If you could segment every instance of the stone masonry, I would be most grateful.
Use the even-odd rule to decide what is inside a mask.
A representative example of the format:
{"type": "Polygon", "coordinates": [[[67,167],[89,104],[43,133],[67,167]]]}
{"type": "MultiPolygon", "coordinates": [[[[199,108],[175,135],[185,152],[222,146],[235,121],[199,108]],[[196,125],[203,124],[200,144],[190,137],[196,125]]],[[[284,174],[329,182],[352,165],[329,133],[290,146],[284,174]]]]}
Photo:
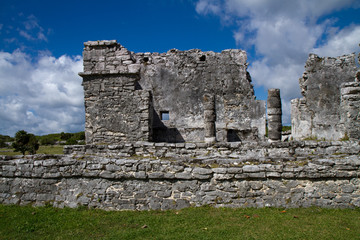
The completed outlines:
{"type": "Polygon", "coordinates": [[[292,137],[298,140],[306,138],[324,139],[331,140],[346,139],[350,134],[354,139],[359,139],[360,130],[359,125],[359,119],[357,114],[360,110],[360,105],[358,100],[360,96],[357,86],[358,84],[353,81],[357,70],[355,54],[346,55],[335,58],[329,57],[321,58],[314,54],[310,54],[305,66],[305,71],[303,75],[299,80],[301,91],[304,97],[300,99],[294,99],[291,101],[292,137]]]}
{"type": "Polygon", "coordinates": [[[151,92],[144,90],[136,90],[140,77],[137,73],[136,65],[132,64],[132,56],[130,52],[113,41],[105,42],[92,42],[85,44],[84,56],[84,72],[79,74],[83,77],[83,83],[85,99],[85,115],[86,119],[85,128],[86,139],[87,143],[103,143],[127,141],[138,141],[136,140],[148,141],[152,140],[152,101],[151,92]],[[120,67],[119,63],[122,63],[120,67]]]}
{"type": "Polygon", "coordinates": [[[243,143],[212,144],[156,143],[142,143],[117,145],[92,145],[67,147],[66,150],[79,149],[71,154],[52,156],[44,155],[5,157],[0,157],[0,204],[32,204],[37,206],[48,204],[58,207],[71,207],[84,206],[112,210],[178,209],[191,206],[212,205],[218,207],[308,207],[312,206],[349,208],[360,207],[360,144],[355,141],[333,142],[321,142],[313,141],[295,142],[278,142],[257,144],[253,142],[243,143]],[[163,154],[168,157],[155,157],[163,154]]]}
{"type": "Polygon", "coordinates": [[[268,122],[268,136],[269,140],[274,141],[279,141],[281,140],[282,124],[282,111],[281,106],[280,89],[269,89],[268,92],[267,106],[268,122]]]}
{"type": "Polygon", "coordinates": [[[191,206],[211,205],[217,207],[307,207],[311,206],[345,208],[360,207],[360,71],[356,72],[355,55],[351,55],[334,58],[321,58],[312,54],[307,61],[300,84],[304,98],[292,100],[292,136],[296,139],[310,137],[318,140],[281,142],[281,102],[279,89],[270,89],[268,93],[268,109],[269,141],[265,141],[265,102],[256,100],[247,67],[246,53],[240,50],[225,50],[220,53],[204,52],[196,49],[187,51],[171,50],[166,53],[132,53],[115,41],[96,41],[84,43],[84,72],[80,73],[83,78],[86,120],[86,145],[65,146],[63,155],[0,156],[0,203],[41,206],[48,204],[58,207],[73,207],[82,206],[112,210],[180,209],[191,206]]]}
{"type": "Polygon", "coordinates": [[[210,52],[205,52],[195,49],[187,51],[171,50],[166,53],[133,53],[115,41],[96,41],[84,43],[84,72],[79,74],[83,77],[85,100],[86,122],[85,130],[87,143],[95,144],[140,141],[169,142],[201,142],[208,138],[206,131],[216,131],[210,139],[221,141],[236,141],[264,139],[265,131],[265,102],[256,100],[250,76],[247,70],[247,57],[245,52],[240,50],[225,50],[220,53],[210,52]],[[210,94],[214,99],[213,115],[216,116],[215,126],[205,127],[211,123],[206,116],[203,101],[204,94],[210,94]]]}
{"type": "Polygon", "coordinates": [[[343,83],[341,86],[341,121],[344,125],[345,131],[345,136],[351,139],[360,139],[360,77],[357,73],[357,82],[343,83]]]}

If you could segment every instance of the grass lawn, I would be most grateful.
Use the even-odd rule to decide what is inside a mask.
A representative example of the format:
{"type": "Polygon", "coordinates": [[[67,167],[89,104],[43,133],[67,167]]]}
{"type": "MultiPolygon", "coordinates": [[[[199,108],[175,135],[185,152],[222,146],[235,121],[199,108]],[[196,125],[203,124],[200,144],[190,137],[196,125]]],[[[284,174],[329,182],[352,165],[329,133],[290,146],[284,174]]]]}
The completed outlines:
{"type": "Polygon", "coordinates": [[[33,208],[29,206],[23,207],[13,205],[9,206],[0,205],[0,239],[318,239],[360,239],[360,209],[322,209],[318,208],[296,209],[289,209],[285,210],[272,208],[254,209],[232,209],[205,207],[166,211],[124,211],[118,212],[114,211],[90,210],[84,208],[74,209],[58,209],[50,207],[33,208]]]}
{"type": "MultiPolygon", "coordinates": [[[[35,153],[40,154],[63,154],[63,146],[61,145],[55,145],[43,146],[44,145],[40,146],[37,152],[35,153]]],[[[18,152],[14,152],[14,149],[10,148],[0,148],[0,155],[6,155],[11,156],[18,155],[22,155],[22,153],[18,152]]],[[[26,154],[28,154],[27,152],[26,154]]]]}

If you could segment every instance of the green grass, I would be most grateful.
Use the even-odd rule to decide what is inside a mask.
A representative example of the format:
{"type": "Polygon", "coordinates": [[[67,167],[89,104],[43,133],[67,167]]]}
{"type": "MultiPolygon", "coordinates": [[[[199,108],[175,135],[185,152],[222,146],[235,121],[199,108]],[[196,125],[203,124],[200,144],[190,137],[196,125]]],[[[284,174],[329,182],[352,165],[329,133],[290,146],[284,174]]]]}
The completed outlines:
{"type": "Polygon", "coordinates": [[[42,207],[38,208],[0,205],[0,239],[318,239],[360,239],[360,209],[325,209],[315,208],[282,210],[273,208],[253,209],[230,209],[205,207],[166,211],[126,211],[118,212],[114,211],[90,210],[84,208],[74,209],[58,209],[50,207],[42,207]]]}
{"type": "MultiPolygon", "coordinates": [[[[40,154],[63,154],[63,146],[59,145],[52,145],[48,146],[40,146],[37,152],[35,153],[40,154]]],[[[14,156],[15,155],[22,155],[22,153],[18,152],[14,152],[14,149],[12,148],[0,148],[0,155],[14,156]]],[[[27,152],[26,154],[28,154],[27,152]]]]}

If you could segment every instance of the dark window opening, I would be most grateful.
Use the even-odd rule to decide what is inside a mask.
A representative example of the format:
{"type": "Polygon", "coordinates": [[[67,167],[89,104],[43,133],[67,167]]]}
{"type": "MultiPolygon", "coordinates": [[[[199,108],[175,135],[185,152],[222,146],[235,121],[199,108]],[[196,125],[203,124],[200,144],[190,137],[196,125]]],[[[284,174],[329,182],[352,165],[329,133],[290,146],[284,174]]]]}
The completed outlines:
{"type": "Polygon", "coordinates": [[[204,55],[203,55],[198,59],[201,61],[205,61],[206,60],[206,56],[204,55]]]}
{"type": "Polygon", "coordinates": [[[142,88],[140,84],[138,83],[140,82],[136,82],[135,85],[135,90],[142,90],[142,88]]]}
{"type": "Polygon", "coordinates": [[[148,57],[144,57],[143,60],[144,62],[148,62],[149,60],[149,58],[148,57]]]}
{"type": "Polygon", "coordinates": [[[167,111],[161,111],[160,114],[161,120],[169,120],[170,119],[169,112],[167,111]]]}
{"type": "Polygon", "coordinates": [[[241,140],[239,136],[239,132],[236,130],[232,129],[228,129],[227,132],[227,141],[230,142],[237,142],[241,141],[241,140]]]}

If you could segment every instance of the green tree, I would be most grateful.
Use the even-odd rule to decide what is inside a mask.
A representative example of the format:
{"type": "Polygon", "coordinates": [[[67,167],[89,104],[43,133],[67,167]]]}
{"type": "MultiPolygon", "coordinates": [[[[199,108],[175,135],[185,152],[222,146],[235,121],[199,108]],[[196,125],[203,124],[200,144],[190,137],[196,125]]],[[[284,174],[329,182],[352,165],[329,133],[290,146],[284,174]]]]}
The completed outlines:
{"type": "Polygon", "coordinates": [[[70,139],[73,135],[74,134],[61,132],[60,135],[60,139],[62,140],[66,140],[70,139]]]}
{"type": "Polygon", "coordinates": [[[37,139],[35,135],[27,132],[23,130],[19,130],[15,135],[15,140],[12,146],[14,149],[14,151],[20,151],[24,156],[26,151],[27,151],[31,154],[35,154],[39,147],[39,144],[37,139]]]}
{"type": "Polygon", "coordinates": [[[40,144],[43,145],[54,145],[56,143],[56,139],[54,137],[47,135],[45,136],[41,136],[40,139],[40,144]]]}
{"type": "Polygon", "coordinates": [[[7,146],[4,140],[2,139],[0,139],[0,148],[3,148],[7,146]]]}

